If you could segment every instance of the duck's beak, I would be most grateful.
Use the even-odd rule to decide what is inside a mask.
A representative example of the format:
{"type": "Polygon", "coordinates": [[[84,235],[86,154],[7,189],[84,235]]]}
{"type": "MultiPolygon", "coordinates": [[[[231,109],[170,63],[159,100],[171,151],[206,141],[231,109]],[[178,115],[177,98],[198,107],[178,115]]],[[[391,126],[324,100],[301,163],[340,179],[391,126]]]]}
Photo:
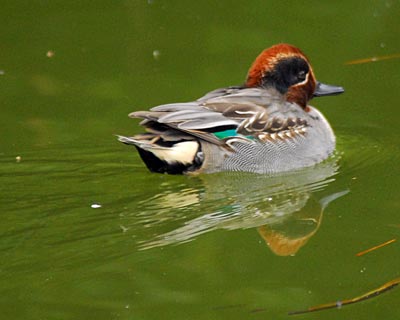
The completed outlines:
{"type": "Polygon", "coordinates": [[[340,94],[344,92],[344,90],[342,87],[338,86],[330,85],[322,83],[317,81],[316,87],[315,91],[313,95],[315,97],[317,97],[329,95],[335,95],[340,94]]]}

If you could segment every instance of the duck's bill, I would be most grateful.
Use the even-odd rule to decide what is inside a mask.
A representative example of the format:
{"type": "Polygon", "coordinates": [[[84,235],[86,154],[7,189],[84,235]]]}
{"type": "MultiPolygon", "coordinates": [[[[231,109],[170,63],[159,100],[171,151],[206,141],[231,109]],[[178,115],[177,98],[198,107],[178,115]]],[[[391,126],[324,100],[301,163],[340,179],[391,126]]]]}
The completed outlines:
{"type": "Polygon", "coordinates": [[[342,87],[338,86],[330,85],[319,82],[317,82],[316,89],[313,95],[316,97],[331,95],[335,95],[340,94],[344,92],[344,90],[342,87]]]}

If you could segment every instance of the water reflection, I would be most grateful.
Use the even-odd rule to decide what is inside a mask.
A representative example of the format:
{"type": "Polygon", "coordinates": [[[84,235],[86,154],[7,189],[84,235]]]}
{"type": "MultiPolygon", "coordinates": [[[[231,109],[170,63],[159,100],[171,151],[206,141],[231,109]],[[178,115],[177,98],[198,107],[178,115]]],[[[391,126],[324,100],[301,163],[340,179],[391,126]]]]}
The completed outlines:
{"type": "Polygon", "coordinates": [[[334,181],[338,170],[337,159],[332,159],[315,167],[289,174],[272,176],[243,173],[222,173],[203,176],[196,178],[196,187],[191,188],[186,186],[178,192],[169,192],[158,194],[142,202],[148,205],[141,213],[142,223],[146,221],[145,226],[151,227],[171,221],[180,223],[179,227],[174,226],[172,231],[162,231],[149,240],[140,242],[140,248],[145,249],[187,242],[202,234],[218,229],[234,230],[239,229],[255,228],[271,250],[278,255],[294,255],[317,231],[322,222],[323,212],[328,204],[348,192],[343,190],[326,194],[327,186],[334,181]]]}

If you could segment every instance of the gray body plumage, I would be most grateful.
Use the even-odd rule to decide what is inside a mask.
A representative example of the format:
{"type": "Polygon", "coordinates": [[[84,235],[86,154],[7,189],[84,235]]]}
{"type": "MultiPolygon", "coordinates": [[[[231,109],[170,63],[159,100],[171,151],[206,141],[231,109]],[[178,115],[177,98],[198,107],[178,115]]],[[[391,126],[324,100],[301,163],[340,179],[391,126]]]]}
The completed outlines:
{"type": "Polygon", "coordinates": [[[310,116],[316,117],[314,121],[311,117],[308,121],[309,126],[304,129],[304,133],[298,135],[291,139],[287,138],[281,139],[276,133],[275,140],[263,142],[257,141],[239,139],[231,141],[230,145],[234,152],[227,152],[222,156],[218,147],[204,141],[202,148],[208,156],[210,165],[204,165],[204,172],[231,171],[241,171],[259,173],[271,173],[284,172],[314,165],[329,157],[335,149],[335,137],[331,128],[326,120],[320,112],[314,108],[310,108],[310,116]]]}

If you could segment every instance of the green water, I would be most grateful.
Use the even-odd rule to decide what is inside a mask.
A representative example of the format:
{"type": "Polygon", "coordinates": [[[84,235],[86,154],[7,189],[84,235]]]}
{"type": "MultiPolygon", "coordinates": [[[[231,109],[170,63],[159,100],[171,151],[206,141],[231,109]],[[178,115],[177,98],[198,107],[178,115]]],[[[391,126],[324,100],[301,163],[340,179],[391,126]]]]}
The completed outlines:
{"type": "MultiPolygon", "coordinates": [[[[399,138],[400,59],[394,59],[355,65],[344,65],[350,60],[400,53],[400,3],[396,1],[311,1],[305,6],[302,2],[260,1],[233,3],[229,1],[27,1],[1,1],[0,39],[0,206],[2,217],[0,232],[0,308],[3,319],[289,319],[288,312],[360,295],[400,276],[398,242],[356,258],[356,253],[399,236],[400,187],[399,138]],[[113,134],[129,135],[140,132],[137,122],[127,117],[128,112],[149,108],[160,103],[192,100],[215,88],[242,83],[250,63],[263,48],[282,41],[297,45],[309,55],[318,79],[345,87],[345,95],[316,99],[312,103],[324,113],[334,127],[338,140],[338,150],[334,158],[314,168],[283,176],[271,177],[243,174],[219,174],[195,177],[149,174],[134,150],[117,142],[113,134]]],[[[378,297],[342,308],[291,317],[303,319],[399,319],[400,290],[394,289],[378,297]]]]}

